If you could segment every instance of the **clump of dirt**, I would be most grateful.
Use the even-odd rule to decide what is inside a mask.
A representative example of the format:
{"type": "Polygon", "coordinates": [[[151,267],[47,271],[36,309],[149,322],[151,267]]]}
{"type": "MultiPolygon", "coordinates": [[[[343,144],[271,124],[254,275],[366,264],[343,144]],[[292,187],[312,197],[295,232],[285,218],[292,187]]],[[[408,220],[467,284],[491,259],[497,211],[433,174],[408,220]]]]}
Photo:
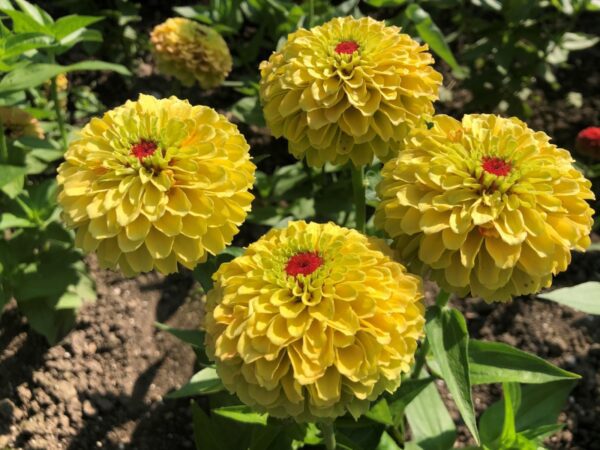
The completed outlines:
{"type": "Polygon", "coordinates": [[[129,448],[133,449],[194,448],[188,400],[163,400],[165,394],[185,383],[194,372],[195,355],[190,348],[170,335],[155,328],[153,322],[158,321],[182,328],[199,327],[201,308],[192,278],[185,274],[166,278],[153,274],[126,280],[114,273],[97,270],[92,260],[92,272],[97,282],[98,301],[82,308],[74,330],[57,345],[49,348],[43,338],[30,331],[14,306],[3,312],[0,324],[0,448],[53,449],[129,448]]]}

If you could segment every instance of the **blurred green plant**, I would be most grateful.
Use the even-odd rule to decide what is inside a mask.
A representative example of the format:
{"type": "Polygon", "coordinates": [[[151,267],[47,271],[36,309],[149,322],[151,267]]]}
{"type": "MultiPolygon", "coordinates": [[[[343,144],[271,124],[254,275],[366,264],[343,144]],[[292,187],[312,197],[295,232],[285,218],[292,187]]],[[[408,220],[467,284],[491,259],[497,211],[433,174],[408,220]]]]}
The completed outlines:
{"type": "Polygon", "coordinates": [[[42,334],[51,344],[64,335],[74,323],[76,312],[83,302],[95,299],[94,284],[86,272],[81,253],[74,249],[73,234],[61,226],[56,200],[56,183],[53,175],[56,162],[61,159],[67,145],[68,125],[65,120],[64,101],[67,92],[58,93],[57,76],[78,70],[112,70],[126,76],[130,73],[122,66],[101,61],[88,60],[67,65],[59,65],[55,60],[81,42],[100,42],[101,34],[86,27],[99,21],[102,17],[69,15],[55,20],[43,9],[24,0],[0,0],[0,43],[0,106],[18,108],[43,121],[46,137],[8,134],[0,120],[1,137],[0,142],[0,312],[13,297],[33,329],[42,334]]]}

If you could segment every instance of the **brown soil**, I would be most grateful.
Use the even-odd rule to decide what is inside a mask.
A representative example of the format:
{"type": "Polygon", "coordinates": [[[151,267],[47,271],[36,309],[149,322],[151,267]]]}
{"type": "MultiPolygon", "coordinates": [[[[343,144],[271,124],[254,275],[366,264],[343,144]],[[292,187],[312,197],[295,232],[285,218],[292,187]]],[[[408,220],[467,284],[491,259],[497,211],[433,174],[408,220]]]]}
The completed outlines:
{"type": "Polygon", "coordinates": [[[75,329],[56,346],[49,348],[43,338],[30,331],[14,306],[0,317],[0,448],[49,449],[176,449],[194,448],[188,400],[164,400],[163,395],[186,382],[193,373],[195,357],[191,349],[165,332],[157,331],[153,322],[158,321],[182,328],[193,328],[199,326],[201,306],[191,276],[179,275],[166,278],[152,274],[126,280],[113,273],[97,270],[92,260],[92,272],[97,282],[98,298],[97,303],[86,305],[79,315],[75,329]]]}

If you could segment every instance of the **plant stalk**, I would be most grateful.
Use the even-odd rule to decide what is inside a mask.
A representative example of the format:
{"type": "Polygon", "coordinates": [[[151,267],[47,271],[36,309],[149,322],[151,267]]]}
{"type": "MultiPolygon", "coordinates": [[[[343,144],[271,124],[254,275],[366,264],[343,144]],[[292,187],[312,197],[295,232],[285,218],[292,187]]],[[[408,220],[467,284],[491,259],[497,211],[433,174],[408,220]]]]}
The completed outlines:
{"type": "Polygon", "coordinates": [[[323,435],[323,439],[325,446],[327,450],[335,450],[337,447],[335,435],[333,422],[331,420],[326,422],[320,422],[319,427],[323,435]]]}
{"type": "Polygon", "coordinates": [[[56,80],[56,76],[51,79],[51,97],[53,101],[56,118],[61,136],[62,143],[63,149],[66,150],[68,142],[67,141],[67,136],[66,132],[64,119],[58,97],[58,92],[56,80]]]}
{"type": "Polygon", "coordinates": [[[366,213],[366,207],[365,188],[363,176],[363,167],[355,167],[354,164],[350,163],[355,206],[356,210],[356,229],[363,234],[365,233],[366,213]]]}
{"type": "Polygon", "coordinates": [[[0,164],[8,162],[8,151],[3,122],[0,119],[0,164]]]}
{"type": "Polygon", "coordinates": [[[425,364],[426,356],[429,351],[430,346],[426,337],[421,346],[417,351],[415,357],[415,364],[413,370],[411,374],[410,379],[418,379],[419,376],[425,364]]]}
{"type": "Polygon", "coordinates": [[[309,0],[309,7],[308,24],[308,28],[310,28],[313,26],[314,18],[314,0],[309,0]]]}
{"type": "Polygon", "coordinates": [[[446,307],[449,301],[451,295],[447,292],[442,289],[441,288],[436,298],[436,305],[442,308],[446,307]]]}

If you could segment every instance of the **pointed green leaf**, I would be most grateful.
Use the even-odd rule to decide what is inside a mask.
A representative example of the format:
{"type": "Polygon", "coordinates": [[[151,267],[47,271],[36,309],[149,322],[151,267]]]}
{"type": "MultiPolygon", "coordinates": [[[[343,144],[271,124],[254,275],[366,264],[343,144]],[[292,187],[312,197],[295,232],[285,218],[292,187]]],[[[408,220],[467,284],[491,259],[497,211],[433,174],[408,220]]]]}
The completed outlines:
{"type": "Polygon", "coordinates": [[[71,65],[63,66],[55,64],[41,64],[35,63],[20,67],[6,75],[0,82],[0,94],[23,90],[37,86],[50,79],[60,74],[75,71],[114,71],[123,75],[130,75],[130,73],[124,66],[95,60],[78,62],[71,65]]]}
{"type": "Polygon", "coordinates": [[[468,348],[469,338],[465,320],[461,313],[454,309],[441,308],[434,306],[427,313],[426,333],[436,362],[439,366],[442,375],[465,423],[477,442],[479,441],[471,391],[471,384],[469,371],[468,348]]]}
{"type": "Polygon", "coordinates": [[[430,376],[429,378],[413,379],[409,379],[402,381],[401,385],[387,400],[388,405],[393,417],[394,426],[399,426],[404,419],[404,412],[407,405],[434,380],[430,376]]]}
{"type": "Polygon", "coordinates": [[[547,292],[538,295],[541,299],[551,300],[556,302],[584,312],[589,314],[600,315],[600,283],[595,281],[590,281],[571,287],[562,288],[547,292]]]}
{"type": "Polygon", "coordinates": [[[70,15],[59,18],[52,27],[52,31],[56,40],[59,41],[78,30],[92,24],[104,19],[103,17],[74,15],[70,15]]]}
{"type": "Polygon", "coordinates": [[[216,371],[213,367],[206,367],[195,374],[186,385],[175,391],[168,394],[165,398],[174,399],[199,395],[204,395],[216,393],[224,390],[224,387],[216,371]]]}
{"type": "Polygon", "coordinates": [[[199,329],[183,329],[175,328],[165,324],[159,322],[155,322],[155,326],[159,329],[167,332],[171,334],[182,341],[196,348],[204,348],[204,340],[205,332],[199,329]]]}
{"type": "Polygon", "coordinates": [[[382,398],[373,404],[365,416],[373,421],[381,423],[385,425],[393,426],[394,424],[393,418],[387,401],[385,398],[382,398]]]}
{"type": "MultiPolygon", "coordinates": [[[[434,383],[429,383],[406,408],[406,417],[410,427],[414,441],[411,448],[419,448],[423,450],[448,450],[452,447],[456,438],[456,428],[452,419],[434,383]]],[[[420,378],[426,378],[428,374],[422,373],[420,378]]]]}
{"type": "Polygon", "coordinates": [[[229,406],[213,409],[212,412],[216,414],[238,422],[250,424],[255,424],[267,426],[268,414],[264,413],[258,413],[252,410],[249,406],[243,405],[237,406],[229,406]]]}
{"type": "Polygon", "coordinates": [[[508,382],[535,383],[544,383],[564,379],[576,379],[580,376],[567,371],[553,365],[543,359],[500,342],[493,342],[481,341],[470,339],[468,348],[469,358],[469,368],[472,385],[508,382]]]}

